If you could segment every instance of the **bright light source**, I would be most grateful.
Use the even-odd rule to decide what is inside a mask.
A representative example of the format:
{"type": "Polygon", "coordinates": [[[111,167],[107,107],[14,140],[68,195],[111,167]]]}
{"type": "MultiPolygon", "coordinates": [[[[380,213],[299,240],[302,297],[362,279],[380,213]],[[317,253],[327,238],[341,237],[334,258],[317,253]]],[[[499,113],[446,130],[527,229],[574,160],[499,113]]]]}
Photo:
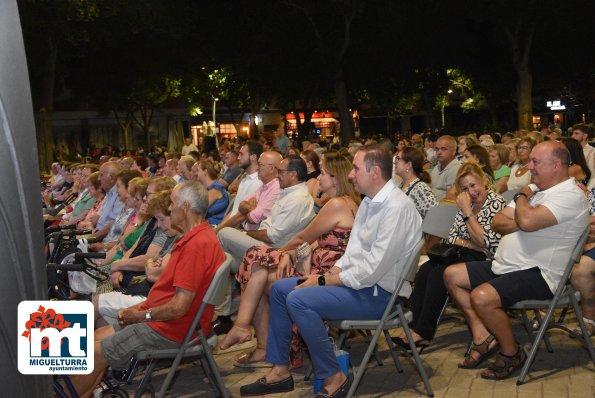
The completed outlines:
{"type": "Polygon", "coordinates": [[[454,91],[451,89],[449,89],[448,92],[450,94],[454,91]]]}
{"type": "Polygon", "coordinates": [[[259,119],[258,115],[255,115],[254,119],[255,121],[255,125],[258,125],[260,122],[260,117],[259,119]]]}

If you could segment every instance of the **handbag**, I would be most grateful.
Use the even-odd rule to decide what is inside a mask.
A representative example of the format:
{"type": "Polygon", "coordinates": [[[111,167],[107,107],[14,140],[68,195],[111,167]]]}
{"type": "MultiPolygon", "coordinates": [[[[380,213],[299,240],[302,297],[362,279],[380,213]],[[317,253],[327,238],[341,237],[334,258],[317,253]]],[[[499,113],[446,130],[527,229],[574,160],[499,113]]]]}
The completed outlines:
{"type": "Polygon", "coordinates": [[[304,276],[310,275],[311,267],[311,247],[306,241],[296,248],[294,264],[296,271],[300,274],[304,276]]]}
{"type": "Polygon", "coordinates": [[[460,257],[459,248],[461,247],[453,244],[445,243],[437,243],[429,248],[427,254],[431,262],[440,265],[447,265],[459,262],[460,257]]]}
{"type": "Polygon", "coordinates": [[[487,259],[487,257],[485,253],[453,244],[445,243],[438,243],[429,248],[427,254],[431,262],[432,262],[438,265],[449,265],[462,262],[477,261],[483,261],[487,259]]]}

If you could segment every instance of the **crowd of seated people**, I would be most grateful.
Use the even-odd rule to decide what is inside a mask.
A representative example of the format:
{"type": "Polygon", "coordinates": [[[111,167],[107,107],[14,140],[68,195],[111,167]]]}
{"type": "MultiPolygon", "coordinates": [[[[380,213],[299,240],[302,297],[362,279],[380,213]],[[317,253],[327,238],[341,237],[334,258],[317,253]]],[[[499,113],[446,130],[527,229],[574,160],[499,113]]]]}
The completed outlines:
{"type": "MultiPolygon", "coordinates": [[[[571,132],[572,138],[550,138],[548,134],[520,131],[506,135],[417,137],[399,139],[396,151],[389,141],[352,144],[335,152],[310,144],[302,154],[282,156],[271,141],[268,152],[261,143],[249,141],[201,154],[193,149],[184,156],[101,158],[101,164],[53,165],[52,177],[42,195],[46,222],[92,229],[99,242],[89,245],[89,250],[106,252],[106,259],[97,262],[110,273],[109,281],[94,294],[96,326],[96,370],[89,376],[73,378],[79,391],[92,393],[108,365],[121,370],[136,352],[146,347],[177,347],[225,251],[232,255],[233,280],[238,282],[239,310],[233,323],[231,306],[232,290],[223,306],[206,311],[200,325],[224,336],[218,345],[221,351],[256,337],[256,349],[235,357],[233,364],[240,368],[271,367],[266,376],[241,388],[241,395],[277,393],[294,389],[290,369],[301,366],[301,349],[307,345],[317,378],[325,380],[321,394],[345,397],[350,383],[338,367],[331,344],[325,338],[324,320],[380,316],[396,282],[397,273],[421,235],[421,223],[429,209],[441,203],[459,207],[445,243],[457,246],[457,257],[446,262],[427,261],[417,272],[412,290],[407,284],[401,294],[411,298],[413,344],[425,348],[436,337],[436,320],[448,293],[466,317],[473,339],[470,352],[458,365],[462,368],[475,368],[495,353],[495,360],[480,376],[494,380],[508,377],[523,365],[525,358],[512,333],[505,308],[522,299],[551,298],[573,245],[589,223],[587,196],[595,203],[590,163],[595,153],[587,143],[593,129],[579,124],[571,132]],[[518,194],[507,204],[499,193],[518,189],[518,194]],[[137,342],[130,342],[130,332],[144,336],[137,342]],[[236,198],[230,206],[230,191],[236,198]]],[[[595,259],[591,242],[571,278],[581,296],[581,306],[589,335],[595,331],[595,259]]],[[[409,349],[409,342],[403,333],[392,338],[402,348],[409,349]]]]}

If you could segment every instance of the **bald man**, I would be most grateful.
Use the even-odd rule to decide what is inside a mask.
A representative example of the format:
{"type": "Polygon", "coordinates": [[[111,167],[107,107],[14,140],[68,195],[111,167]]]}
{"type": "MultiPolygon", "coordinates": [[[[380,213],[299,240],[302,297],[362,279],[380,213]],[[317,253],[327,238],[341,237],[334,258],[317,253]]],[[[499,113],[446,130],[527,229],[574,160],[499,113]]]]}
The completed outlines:
{"type": "Polygon", "coordinates": [[[444,280],[451,296],[463,311],[473,336],[473,344],[470,354],[458,366],[462,368],[474,368],[499,348],[499,353],[491,366],[481,372],[481,377],[488,379],[502,379],[510,376],[524,364],[526,356],[522,348],[517,344],[505,309],[522,300],[546,300],[552,298],[576,243],[588,225],[588,207],[585,195],[568,173],[570,155],[564,144],[554,141],[547,141],[535,146],[531,152],[529,167],[532,177],[533,184],[521,188],[511,203],[494,217],[492,229],[503,235],[493,260],[464,263],[449,266],[445,271],[444,280]]]}

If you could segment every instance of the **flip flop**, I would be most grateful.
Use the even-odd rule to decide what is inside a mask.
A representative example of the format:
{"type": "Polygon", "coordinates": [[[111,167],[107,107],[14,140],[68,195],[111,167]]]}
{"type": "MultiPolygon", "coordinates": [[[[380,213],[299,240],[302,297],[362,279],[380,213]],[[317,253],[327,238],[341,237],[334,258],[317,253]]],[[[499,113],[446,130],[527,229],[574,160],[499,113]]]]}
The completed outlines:
{"type": "Polygon", "coordinates": [[[234,358],[233,365],[240,368],[272,368],[273,364],[263,361],[250,361],[251,358],[254,351],[242,354],[234,358]]]}

